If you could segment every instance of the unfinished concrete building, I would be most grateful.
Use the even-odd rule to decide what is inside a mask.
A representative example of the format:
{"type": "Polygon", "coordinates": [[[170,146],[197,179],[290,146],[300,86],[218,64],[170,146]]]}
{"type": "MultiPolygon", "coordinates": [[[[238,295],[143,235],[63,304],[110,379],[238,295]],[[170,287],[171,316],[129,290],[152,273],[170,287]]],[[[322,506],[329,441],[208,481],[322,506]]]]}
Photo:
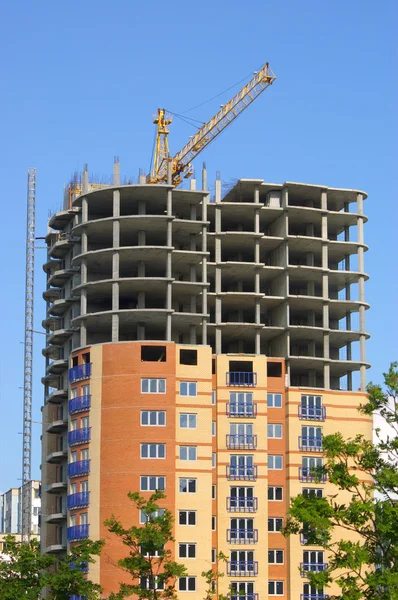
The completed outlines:
{"type": "Polygon", "coordinates": [[[229,585],[248,600],[273,596],[309,600],[325,598],[326,591],[311,591],[304,570],[325,568],[327,556],[294,536],[286,540],[279,531],[292,496],[306,489],[322,493],[329,483],[315,481],[311,469],[322,462],[322,435],[338,430],[349,435],[348,424],[371,438],[371,420],[357,417],[357,407],[364,399],[367,369],[364,285],[364,192],[295,183],[269,184],[261,180],[241,180],[222,197],[220,180],[216,181],[214,198],[210,198],[205,170],[200,191],[193,180],[189,191],[166,185],[120,185],[119,164],[115,164],[113,186],[92,186],[85,170],[81,184],[71,190],[63,210],[50,217],[48,243],[46,303],[46,361],[42,475],[42,545],[45,552],[65,553],[69,544],[86,536],[107,540],[102,558],[89,569],[90,577],[102,585],[106,593],[115,590],[122,575],[108,566],[121,556],[102,522],[118,507],[118,514],[131,524],[131,504],[126,497],[127,491],[166,489],[165,505],[176,515],[175,558],[186,562],[190,575],[178,583],[178,590],[203,598],[205,585],[200,576],[221,549],[228,556],[227,575],[220,583],[220,592],[226,593],[229,585]]]}

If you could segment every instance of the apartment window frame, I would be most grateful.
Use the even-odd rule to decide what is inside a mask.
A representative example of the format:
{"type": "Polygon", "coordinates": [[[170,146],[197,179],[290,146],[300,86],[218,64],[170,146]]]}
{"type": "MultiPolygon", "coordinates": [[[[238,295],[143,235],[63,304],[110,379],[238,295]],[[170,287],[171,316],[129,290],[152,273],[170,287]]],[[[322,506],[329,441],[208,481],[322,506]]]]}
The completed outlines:
{"type": "Polygon", "coordinates": [[[159,459],[166,459],[166,443],[156,443],[148,442],[146,443],[140,443],[140,458],[144,460],[159,459]],[[150,454],[154,451],[154,455],[150,454]]]}
{"type": "Polygon", "coordinates": [[[271,564],[276,565],[283,565],[284,563],[284,550],[282,549],[268,549],[268,564],[271,565],[271,564]],[[281,558],[283,560],[277,560],[281,558]]]}
{"type": "Polygon", "coordinates": [[[216,421],[212,421],[211,432],[212,430],[212,437],[216,437],[217,433],[217,430],[216,421]]]}
{"type": "Polygon", "coordinates": [[[197,480],[198,479],[194,478],[182,477],[184,478],[179,478],[179,492],[181,493],[192,494],[196,494],[197,492],[197,480]],[[184,490],[180,489],[184,486],[183,482],[187,482],[185,484],[186,489],[184,490]],[[191,487],[195,487],[193,491],[189,491],[191,487]]]}
{"type": "Polygon", "coordinates": [[[284,497],[284,490],[283,486],[268,486],[268,493],[267,497],[268,501],[275,501],[279,502],[283,501],[284,497]],[[281,490],[281,498],[276,498],[277,493],[278,494],[277,490],[281,490]],[[270,492],[272,489],[272,494],[273,498],[270,498],[270,492]]]}
{"type": "Polygon", "coordinates": [[[184,445],[180,445],[179,448],[179,458],[181,461],[188,462],[193,462],[197,461],[197,446],[184,445]]]}
{"type": "Polygon", "coordinates": [[[212,390],[212,405],[216,405],[216,390],[212,390]]]}
{"type": "Polygon", "coordinates": [[[271,533],[280,533],[281,530],[283,526],[283,521],[284,521],[283,517],[268,517],[268,532],[271,533]],[[270,523],[272,523],[272,528],[270,528],[270,523]],[[278,527],[279,524],[279,529],[278,527]]]}
{"type": "Polygon", "coordinates": [[[166,378],[141,378],[141,394],[166,394],[166,378]]]}
{"type": "Polygon", "coordinates": [[[269,580],[268,583],[268,596],[274,597],[275,596],[284,596],[284,581],[282,580],[269,580]],[[279,592],[278,590],[279,587],[279,592]]]}
{"type": "Polygon", "coordinates": [[[197,525],[197,511],[195,510],[179,510],[178,523],[179,525],[184,526],[188,526],[193,527],[197,525]],[[180,521],[185,519],[183,518],[182,520],[182,518],[184,514],[186,522],[184,524],[180,521]],[[192,517],[193,522],[189,522],[192,517]]]}
{"type": "Polygon", "coordinates": [[[179,414],[179,425],[181,429],[197,429],[197,414],[195,413],[186,413],[184,412],[179,414]],[[186,418],[186,425],[182,424],[185,418],[186,418]]]}
{"type": "Polygon", "coordinates": [[[216,531],[217,529],[217,519],[216,515],[212,515],[211,520],[212,531],[216,531]]]}
{"type": "Polygon", "coordinates": [[[268,470],[283,470],[283,455],[275,454],[268,454],[267,461],[268,470]],[[280,464],[280,467],[275,465],[280,464]]]}
{"type": "Polygon", "coordinates": [[[179,558],[190,559],[195,559],[197,556],[197,544],[194,542],[179,542],[178,547],[178,556],[179,558]]]}
{"type": "Polygon", "coordinates": [[[306,487],[302,488],[302,495],[308,497],[312,497],[323,498],[324,492],[325,491],[321,488],[313,488],[306,487]]]}
{"type": "Polygon", "coordinates": [[[282,408],[283,404],[283,398],[281,393],[267,393],[267,407],[270,408],[282,408]]]}
{"type": "Polygon", "coordinates": [[[283,425],[279,423],[268,423],[267,426],[267,438],[270,439],[282,439],[283,437],[283,425]],[[275,428],[280,428],[280,435],[275,435],[277,434],[275,433],[279,431],[275,428]]]}
{"type": "Polygon", "coordinates": [[[161,427],[166,427],[166,411],[150,410],[140,410],[140,425],[146,427],[152,426],[161,427]],[[147,422],[144,422],[144,415],[146,415],[147,422]],[[151,422],[154,415],[154,421],[156,422],[151,422]],[[159,422],[162,420],[163,418],[163,422],[159,422]]]}
{"type": "Polygon", "coordinates": [[[158,490],[163,492],[166,488],[166,476],[152,475],[140,475],[140,491],[150,491],[150,492],[158,490]],[[151,479],[155,480],[156,486],[151,488],[151,479]],[[143,481],[147,479],[147,487],[143,487],[143,481]],[[163,487],[159,486],[163,483],[163,487]]]}
{"type": "Polygon", "coordinates": [[[178,584],[178,591],[181,592],[196,592],[196,580],[196,576],[186,576],[182,577],[179,577],[178,584]],[[184,582],[183,587],[181,587],[183,582],[184,582]]]}
{"type": "Polygon", "coordinates": [[[217,464],[217,454],[213,452],[212,455],[212,468],[216,468],[217,464]]]}
{"type": "Polygon", "coordinates": [[[180,381],[180,387],[179,385],[180,392],[180,396],[187,397],[196,397],[197,395],[197,382],[195,381],[180,381]]]}
{"type": "Polygon", "coordinates": [[[164,508],[160,508],[150,513],[146,513],[143,509],[140,509],[140,524],[145,524],[152,521],[152,519],[154,519],[160,517],[164,515],[166,509],[164,508]]]}

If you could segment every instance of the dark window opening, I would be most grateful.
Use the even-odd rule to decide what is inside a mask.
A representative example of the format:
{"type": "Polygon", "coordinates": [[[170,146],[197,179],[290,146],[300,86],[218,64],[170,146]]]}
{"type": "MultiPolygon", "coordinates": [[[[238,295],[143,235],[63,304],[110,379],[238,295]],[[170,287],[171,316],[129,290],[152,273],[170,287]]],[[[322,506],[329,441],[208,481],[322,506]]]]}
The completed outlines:
{"type": "Polygon", "coordinates": [[[181,349],[180,352],[180,364],[191,365],[197,365],[197,350],[191,350],[181,349]]]}
{"type": "Polygon", "coordinates": [[[229,361],[229,371],[232,372],[253,372],[253,362],[251,361],[229,361]]]}
{"type": "Polygon", "coordinates": [[[86,364],[90,363],[90,354],[89,352],[87,353],[82,354],[82,360],[83,364],[86,364]]]}
{"type": "Polygon", "coordinates": [[[267,365],[267,376],[270,377],[282,377],[282,363],[280,362],[268,362],[267,365]]]}
{"type": "Polygon", "coordinates": [[[72,367],[74,367],[78,366],[78,358],[79,357],[75,356],[73,357],[72,358],[72,367]]]}
{"type": "Polygon", "coordinates": [[[212,374],[216,374],[216,360],[214,357],[212,360],[212,374]]]}
{"type": "Polygon", "coordinates": [[[146,346],[142,345],[141,348],[141,361],[150,362],[166,362],[166,346],[146,346]]]}

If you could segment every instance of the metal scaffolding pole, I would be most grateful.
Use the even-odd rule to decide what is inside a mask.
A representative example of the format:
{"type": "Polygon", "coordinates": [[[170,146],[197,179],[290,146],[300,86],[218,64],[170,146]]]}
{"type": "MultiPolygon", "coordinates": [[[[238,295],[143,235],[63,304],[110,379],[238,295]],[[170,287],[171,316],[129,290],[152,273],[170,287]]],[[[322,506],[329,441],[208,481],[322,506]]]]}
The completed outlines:
{"type": "Polygon", "coordinates": [[[23,451],[22,474],[21,507],[21,532],[23,541],[29,541],[31,530],[31,515],[32,493],[30,484],[31,478],[32,417],[32,388],[33,354],[34,304],[34,268],[35,234],[36,186],[36,168],[28,168],[27,202],[26,256],[25,304],[25,325],[24,348],[24,387],[23,410],[23,451]]]}

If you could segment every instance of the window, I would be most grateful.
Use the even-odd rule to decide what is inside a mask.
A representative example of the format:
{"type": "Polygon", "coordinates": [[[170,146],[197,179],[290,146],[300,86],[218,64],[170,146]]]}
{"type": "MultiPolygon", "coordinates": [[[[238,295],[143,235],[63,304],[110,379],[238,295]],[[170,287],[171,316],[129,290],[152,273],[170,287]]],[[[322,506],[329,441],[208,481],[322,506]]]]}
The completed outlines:
{"type": "Polygon", "coordinates": [[[215,468],[217,463],[216,454],[217,453],[212,453],[212,468],[215,468]]]}
{"type": "Polygon", "coordinates": [[[302,418],[313,419],[323,419],[325,415],[325,410],[322,404],[322,396],[313,396],[301,395],[301,405],[300,409],[302,418]]]}
{"type": "Polygon", "coordinates": [[[90,384],[84,384],[86,385],[82,385],[82,394],[83,396],[87,396],[90,395],[90,384]]]}
{"type": "Polygon", "coordinates": [[[312,426],[301,426],[301,442],[302,446],[319,450],[323,449],[322,448],[322,427],[312,426]]]}
{"type": "Polygon", "coordinates": [[[89,417],[82,417],[81,420],[81,427],[84,428],[89,428],[89,417]]]}
{"type": "Polygon", "coordinates": [[[81,513],[80,516],[80,525],[84,525],[88,524],[88,513],[81,513]]]}
{"type": "Polygon", "coordinates": [[[303,496],[312,497],[322,498],[323,496],[323,490],[319,488],[303,488],[302,491],[303,496]]]}
{"type": "Polygon", "coordinates": [[[282,377],[282,363],[280,362],[268,362],[267,365],[267,377],[278,377],[278,378],[282,377]]]}
{"type": "Polygon", "coordinates": [[[268,531],[271,532],[279,532],[281,529],[283,525],[283,518],[279,518],[271,517],[273,518],[268,518],[268,531]]]}
{"type": "Polygon", "coordinates": [[[71,527],[76,526],[76,515],[72,515],[70,516],[70,520],[69,522],[71,527]]]}
{"type": "Polygon", "coordinates": [[[229,398],[230,400],[230,407],[229,407],[231,415],[244,416],[255,416],[255,408],[253,400],[253,392],[230,392],[229,398]]]}
{"type": "Polygon", "coordinates": [[[190,511],[184,510],[186,511],[179,511],[179,523],[180,525],[184,525],[195,526],[196,524],[196,511],[190,511]]]}
{"type": "Polygon", "coordinates": [[[196,544],[194,543],[179,543],[179,558],[196,558],[196,544]]]}
{"type": "Polygon", "coordinates": [[[179,580],[179,591],[196,591],[196,577],[180,577],[179,580]]]}
{"type": "Polygon", "coordinates": [[[82,450],[81,451],[81,460],[88,460],[89,458],[89,451],[88,449],[84,449],[82,450]]]}
{"type": "Polygon", "coordinates": [[[268,563],[271,564],[283,564],[284,562],[284,551],[282,550],[269,550],[268,553],[268,563]]]}
{"type": "Polygon", "coordinates": [[[74,399],[72,398],[77,398],[78,396],[78,388],[76,387],[77,388],[72,388],[71,391],[71,398],[74,399]]]}
{"type": "Polygon", "coordinates": [[[163,476],[140,476],[140,491],[148,491],[165,490],[165,486],[166,478],[163,476]]]}
{"type": "Polygon", "coordinates": [[[144,524],[151,521],[156,518],[164,515],[165,509],[157,509],[157,510],[150,513],[146,513],[145,511],[141,509],[140,512],[140,524],[144,524]]]}
{"type": "Polygon", "coordinates": [[[271,393],[267,394],[267,405],[268,407],[281,408],[282,406],[282,394],[274,394],[271,393]]]}
{"type": "Polygon", "coordinates": [[[150,346],[142,345],[141,348],[141,361],[146,362],[166,362],[166,346],[150,346]]]}
{"type": "Polygon", "coordinates": [[[270,438],[276,438],[281,439],[282,437],[282,424],[268,424],[267,427],[267,437],[270,438]]]}
{"type": "Polygon", "coordinates": [[[154,379],[142,378],[141,381],[141,392],[143,393],[158,394],[162,394],[166,393],[166,379],[154,379]]]}
{"type": "Polygon", "coordinates": [[[273,596],[279,596],[279,595],[283,596],[284,594],[284,582],[282,581],[275,581],[271,580],[269,581],[268,582],[268,595],[273,596]]]}
{"type": "Polygon", "coordinates": [[[76,431],[77,429],[77,423],[78,423],[76,419],[75,419],[71,421],[70,428],[71,431],[76,431]]]}
{"type": "Polygon", "coordinates": [[[249,600],[254,598],[254,582],[245,582],[242,581],[238,582],[231,582],[231,600],[239,600],[240,598],[249,600]]]}
{"type": "Polygon", "coordinates": [[[283,459],[282,455],[268,455],[268,469],[273,470],[281,470],[283,467],[283,459]]]}
{"type": "Polygon", "coordinates": [[[166,426],[166,411],[141,411],[141,426],[166,426]]]}
{"type": "Polygon", "coordinates": [[[88,486],[88,480],[84,480],[86,481],[81,481],[80,486],[80,491],[84,493],[88,492],[89,491],[88,486]]]}
{"type": "Polygon", "coordinates": [[[277,486],[269,486],[268,489],[268,500],[273,501],[282,501],[283,499],[283,487],[277,486]]]}
{"type": "Polygon", "coordinates": [[[197,350],[181,349],[180,352],[180,364],[191,365],[197,365],[197,350]]]}
{"type": "Polygon", "coordinates": [[[212,435],[213,437],[216,436],[216,422],[214,421],[212,421],[212,435]]]}
{"type": "Polygon", "coordinates": [[[164,550],[164,547],[160,548],[156,548],[153,544],[145,546],[140,546],[140,550],[141,554],[147,558],[150,558],[157,557],[161,556],[164,550]]]}
{"type": "Polygon", "coordinates": [[[164,583],[160,577],[154,576],[144,576],[140,578],[140,586],[142,589],[153,590],[159,590],[164,589],[164,583]]]}
{"type": "Polygon", "coordinates": [[[180,460],[187,461],[196,461],[197,457],[197,447],[195,446],[180,446],[180,460]]]}
{"type": "Polygon", "coordinates": [[[179,491],[182,493],[196,493],[196,487],[197,479],[181,478],[179,480],[179,491]]]}
{"type": "Polygon", "coordinates": [[[211,522],[212,524],[212,531],[215,531],[216,529],[216,516],[212,516],[211,522]]]}
{"type": "Polygon", "coordinates": [[[322,597],[324,592],[322,587],[320,588],[317,587],[309,583],[305,583],[304,585],[303,583],[303,590],[304,600],[311,600],[311,598],[316,598],[318,595],[322,597]]]}
{"type": "Polygon", "coordinates": [[[303,551],[303,557],[304,569],[307,564],[307,570],[322,570],[321,568],[317,568],[317,565],[324,565],[324,551],[303,551]]]}
{"type": "Polygon", "coordinates": [[[77,482],[76,484],[75,482],[70,484],[70,492],[71,494],[75,494],[77,491],[77,482]]]}
{"type": "Polygon", "coordinates": [[[77,453],[78,452],[75,451],[71,452],[70,457],[70,461],[73,463],[77,461],[77,453]]]}
{"type": "Polygon", "coordinates": [[[211,561],[213,564],[216,563],[216,548],[212,548],[211,551],[211,561]]]}
{"type": "Polygon", "coordinates": [[[180,428],[196,429],[197,425],[197,415],[193,413],[181,413],[180,416],[180,428]]]}
{"type": "Polygon", "coordinates": [[[150,444],[141,444],[141,458],[165,458],[166,452],[166,444],[160,444],[152,443],[150,444]]]}
{"type": "Polygon", "coordinates": [[[215,500],[216,498],[216,486],[214,483],[212,486],[212,499],[215,500]]]}
{"type": "Polygon", "coordinates": [[[180,382],[180,395],[183,396],[197,396],[197,383],[195,382],[180,382]]]}
{"type": "Polygon", "coordinates": [[[230,518],[230,527],[231,539],[255,539],[254,524],[254,518],[230,518]]]}
{"type": "Polygon", "coordinates": [[[216,391],[214,390],[212,390],[212,405],[215,405],[216,403],[216,391]]]}

